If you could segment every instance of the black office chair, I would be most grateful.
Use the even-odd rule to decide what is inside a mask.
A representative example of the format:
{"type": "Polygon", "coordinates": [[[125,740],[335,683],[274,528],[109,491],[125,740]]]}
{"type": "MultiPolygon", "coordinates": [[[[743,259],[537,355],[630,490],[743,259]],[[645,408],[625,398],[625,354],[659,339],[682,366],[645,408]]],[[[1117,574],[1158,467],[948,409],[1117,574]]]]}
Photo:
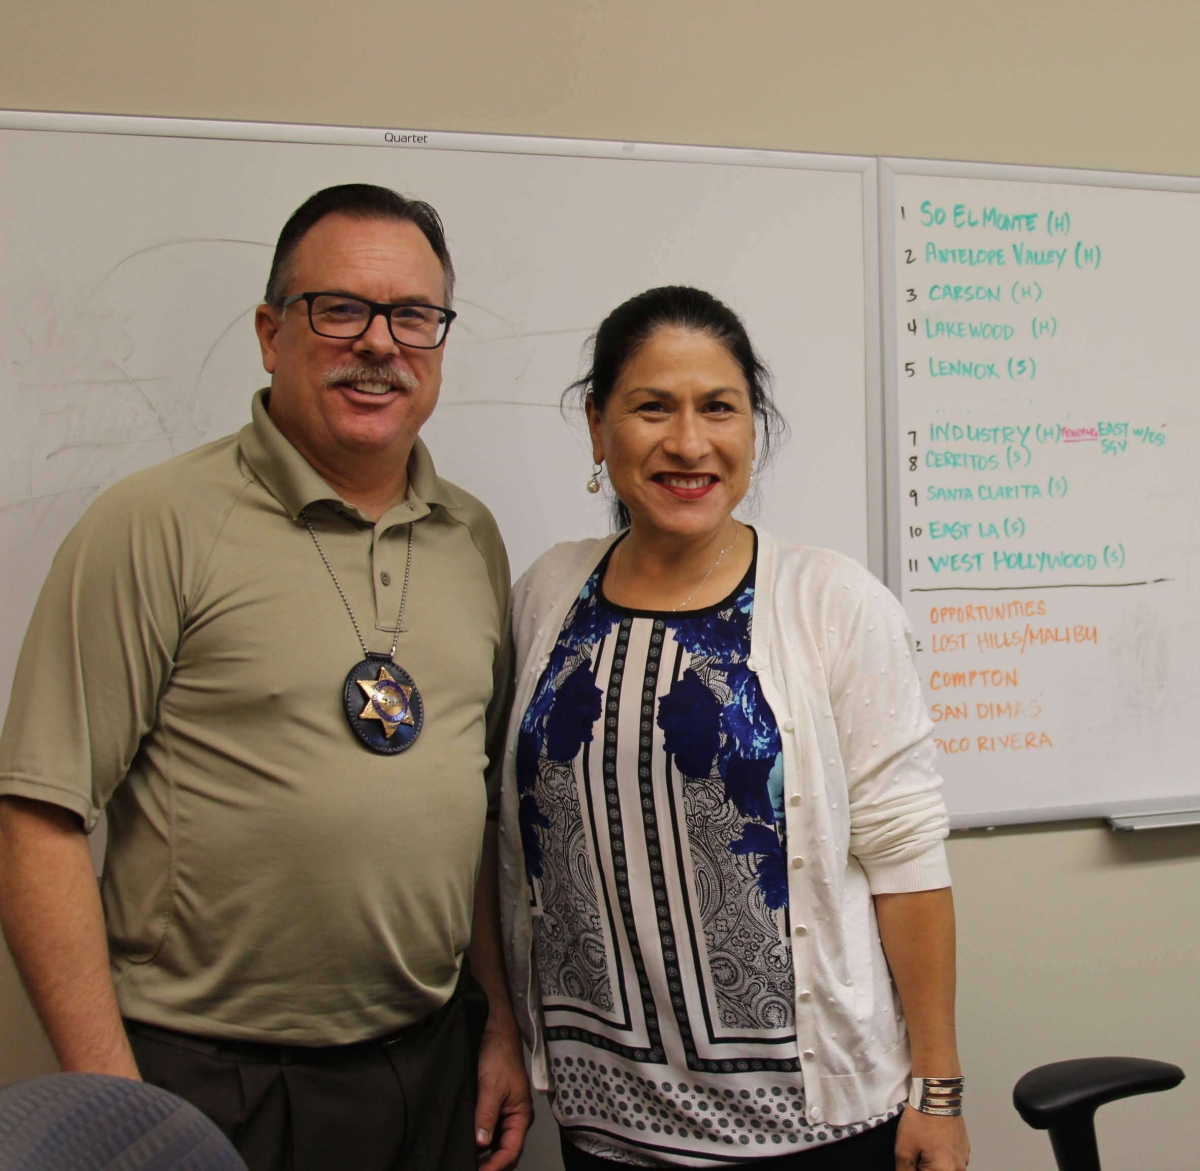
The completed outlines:
{"type": "Polygon", "coordinates": [[[71,1073],[49,1075],[0,1087],[0,1167],[7,1171],[246,1171],[243,1161],[215,1124],[191,1104],[160,1088],[133,1080],[96,1074],[71,1073]]]}
{"type": "Polygon", "coordinates": [[[1048,1130],[1059,1171],[1101,1171],[1094,1124],[1095,1111],[1103,1104],[1129,1096],[1172,1089],[1186,1076],[1179,1067],[1165,1062],[1127,1057],[1097,1057],[1056,1062],[1038,1067],[1025,1074],[1014,1086],[1013,1103],[1024,1121],[1033,1128],[1048,1130]]]}

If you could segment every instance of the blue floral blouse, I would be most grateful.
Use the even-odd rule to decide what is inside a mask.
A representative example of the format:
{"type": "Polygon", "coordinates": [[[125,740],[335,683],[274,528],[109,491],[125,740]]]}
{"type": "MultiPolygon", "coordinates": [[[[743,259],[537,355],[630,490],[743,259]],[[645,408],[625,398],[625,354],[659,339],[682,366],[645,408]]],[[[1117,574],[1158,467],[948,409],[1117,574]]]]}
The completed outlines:
{"type": "Polygon", "coordinates": [[[747,663],[754,603],[754,565],[726,600],[705,609],[675,613],[633,611],[614,605],[602,593],[607,558],[586,583],[567,617],[520,727],[516,761],[521,831],[533,910],[535,964],[558,1121],[576,1145],[603,1158],[634,1165],[715,1166],[774,1156],[847,1137],[890,1117],[838,1128],[807,1123],[794,1025],[785,864],[782,748],[777,724],[747,663]]]}

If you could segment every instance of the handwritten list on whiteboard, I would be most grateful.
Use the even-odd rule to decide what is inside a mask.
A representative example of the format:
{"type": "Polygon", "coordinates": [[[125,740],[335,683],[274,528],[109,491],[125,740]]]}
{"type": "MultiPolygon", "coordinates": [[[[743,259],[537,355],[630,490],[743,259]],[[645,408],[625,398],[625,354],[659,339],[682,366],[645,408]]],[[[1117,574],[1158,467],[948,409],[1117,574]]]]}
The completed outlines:
{"type": "Polygon", "coordinates": [[[891,187],[889,323],[894,350],[890,377],[896,570],[893,575],[919,641],[918,661],[957,823],[972,824],[1183,805],[1200,793],[1193,729],[1200,726],[1200,217],[1200,192],[898,172],[891,187]]]}

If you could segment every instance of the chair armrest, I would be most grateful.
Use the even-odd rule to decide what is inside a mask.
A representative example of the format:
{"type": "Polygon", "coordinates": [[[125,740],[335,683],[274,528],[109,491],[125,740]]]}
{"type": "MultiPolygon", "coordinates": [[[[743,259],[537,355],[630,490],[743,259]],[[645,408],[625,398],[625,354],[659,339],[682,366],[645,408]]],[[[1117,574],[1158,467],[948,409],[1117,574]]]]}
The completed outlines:
{"type": "Polygon", "coordinates": [[[1095,1057],[1051,1063],[1032,1069],[1018,1081],[1013,1092],[1014,1106],[1027,1124],[1036,1129],[1052,1129],[1082,1114],[1089,1116],[1101,1105],[1125,1097],[1170,1089],[1178,1085],[1186,1075],[1179,1067],[1166,1062],[1128,1057],[1095,1057]]]}

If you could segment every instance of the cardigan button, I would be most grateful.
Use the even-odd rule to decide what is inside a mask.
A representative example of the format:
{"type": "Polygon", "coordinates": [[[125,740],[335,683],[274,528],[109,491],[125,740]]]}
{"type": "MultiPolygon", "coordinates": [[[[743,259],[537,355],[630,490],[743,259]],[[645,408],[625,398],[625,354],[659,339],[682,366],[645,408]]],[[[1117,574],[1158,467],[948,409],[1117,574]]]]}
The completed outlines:
{"type": "Polygon", "coordinates": [[[789,796],[789,804],[792,806],[799,806],[802,802],[802,797],[799,793],[789,796]]]}
{"type": "Polygon", "coordinates": [[[804,863],[803,857],[796,855],[791,860],[791,865],[793,869],[799,869],[803,867],[804,863]]]}
{"type": "Polygon", "coordinates": [[[812,992],[806,989],[803,989],[797,993],[796,1000],[802,1003],[806,1003],[812,1000],[812,992]]]}
{"type": "Polygon", "coordinates": [[[784,721],[784,731],[791,732],[795,730],[795,720],[789,718],[784,721]]]}
{"type": "Polygon", "coordinates": [[[822,1117],[821,1112],[817,1107],[812,1107],[809,1111],[808,1118],[811,1123],[815,1124],[820,1122],[822,1117]]]}
{"type": "Polygon", "coordinates": [[[806,935],[808,930],[806,926],[802,924],[796,924],[793,929],[793,934],[798,937],[802,937],[806,935]]]}
{"type": "Polygon", "coordinates": [[[815,1059],[816,1055],[812,1049],[805,1049],[802,1054],[802,1058],[809,1060],[815,1059]]]}

